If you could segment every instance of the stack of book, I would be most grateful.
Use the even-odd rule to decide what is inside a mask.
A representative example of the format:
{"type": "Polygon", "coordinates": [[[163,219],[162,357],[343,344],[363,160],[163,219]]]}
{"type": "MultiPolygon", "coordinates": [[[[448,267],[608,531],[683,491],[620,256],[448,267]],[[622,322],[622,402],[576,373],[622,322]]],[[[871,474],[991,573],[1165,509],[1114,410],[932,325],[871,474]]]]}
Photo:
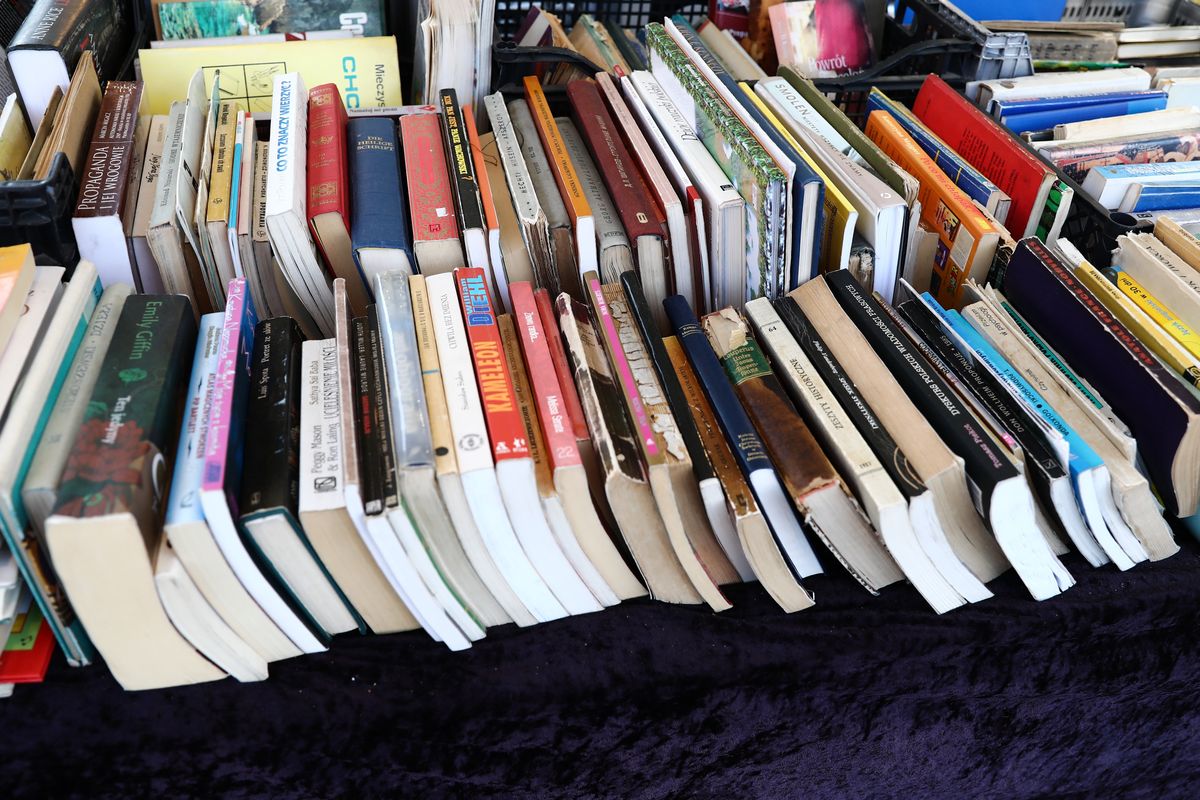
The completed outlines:
{"type": "MultiPolygon", "coordinates": [[[[160,115],[142,113],[149,84],[109,81],[102,93],[85,55],[50,120],[92,134],[76,142],[81,178],[74,224],[83,258],[71,270],[37,265],[29,245],[0,249],[0,620],[18,657],[0,654],[0,686],[39,677],[53,636],[73,666],[103,660],[126,689],[268,677],[269,663],[326,649],[337,634],[420,631],[454,651],[469,648],[499,624],[530,626],[644,597],[727,610],[727,584],[758,580],[783,611],[803,611],[818,602],[805,581],[827,570],[843,571],[873,595],[907,580],[937,614],[991,597],[990,582],[1011,567],[1035,600],[1057,596],[1076,582],[1060,558],[1073,549],[1090,565],[1125,569],[1178,551],[1165,515],[1193,519],[1200,501],[1200,242],[1169,216],[1148,233],[1120,237],[1114,267],[1100,271],[1060,234],[1074,190],[988,112],[1046,91],[1046,78],[981,83],[978,106],[930,75],[910,107],[873,89],[861,129],[794,68],[748,83],[681,17],[645,26],[645,69],[526,77],[518,88],[477,97],[440,87],[427,106],[356,108],[336,82],[310,87],[299,71],[273,73],[262,120],[217,71],[194,70],[160,115]],[[565,83],[556,99],[542,81],[565,83]]],[[[1143,92],[1144,70],[1119,70],[1094,80],[1105,90],[1143,92]]],[[[1123,185],[1096,167],[1082,181],[1103,203],[1123,185]]],[[[554,36],[553,20],[532,11],[523,37],[554,36]]],[[[619,33],[581,20],[581,48],[619,33]]]]}

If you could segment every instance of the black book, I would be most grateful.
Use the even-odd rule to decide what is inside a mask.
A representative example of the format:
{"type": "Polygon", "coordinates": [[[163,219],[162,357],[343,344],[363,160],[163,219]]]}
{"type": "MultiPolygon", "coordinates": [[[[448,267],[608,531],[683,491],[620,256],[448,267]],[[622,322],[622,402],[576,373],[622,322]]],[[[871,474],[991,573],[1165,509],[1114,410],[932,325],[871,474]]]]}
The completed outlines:
{"type": "Polygon", "coordinates": [[[252,556],[266,575],[317,632],[328,635],[358,628],[365,633],[367,628],[333,580],[309,540],[298,518],[302,331],[291,317],[275,317],[257,323],[245,420],[244,469],[240,499],[240,525],[252,556]]]}
{"type": "Polygon", "coordinates": [[[367,310],[364,344],[368,363],[367,384],[367,397],[370,407],[370,413],[374,423],[372,431],[380,472],[380,494],[385,510],[395,508],[399,503],[399,493],[396,472],[386,375],[383,362],[377,306],[371,303],[367,310]]]}
{"type": "Polygon", "coordinates": [[[1009,264],[1003,291],[1014,308],[1081,377],[1095,387],[1134,434],[1151,479],[1169,510],[1181,518],[1196,513],[1200,492],[1197,470],[1200,459],[1200,400],[1123,326],[1056,256],[1038,240],[1031,238],[1020,241],[1009,264]]]}
{"type": "Polygon", "coordinates": [[[370,366],[368,326],[367,318],[363,316],[352,319],[350,328],[351,338],[352,405],[354,413],[360,472],[360,484],[364,509],[368,516],[374,516],[386,512],[383,455],[377,433],[377,425],[370,385],[370,366]]]}
{"type": "Polygon", "coordinates": [[[457,209],[460,228],[463,233],[473,229],[483,231],[485,227],[483,209],[473,162],[473,158],[467,131],[464,125],[455,89],[447,88],[440,91],[440,107],[448,168],[457,209]]]}
{"type": "Polygon", "coordinates": [[[793,299],[785,296],[774,301],[774,305],[780,317],[811,361],[815,369],[850,418],[861,435],[879,459],[892,480],[906,499],[910,501],[928,491],[915,469],[864,398],[803,312],[793,299]]]}
{"type": "Polygon", "coordinates": [[[1032,495],[1023,475],[991,439],[989,433],[949,388],[904,332],[892,323],[880,305],[847,271],[841,270],[822,276],[835,299],[946,445],[964,461],[977,509],[990,526],[997,540],[1035,598],[1042,599],[1060,593],[1072,581],[1046,542],[1037,524],[1032,495]]]}

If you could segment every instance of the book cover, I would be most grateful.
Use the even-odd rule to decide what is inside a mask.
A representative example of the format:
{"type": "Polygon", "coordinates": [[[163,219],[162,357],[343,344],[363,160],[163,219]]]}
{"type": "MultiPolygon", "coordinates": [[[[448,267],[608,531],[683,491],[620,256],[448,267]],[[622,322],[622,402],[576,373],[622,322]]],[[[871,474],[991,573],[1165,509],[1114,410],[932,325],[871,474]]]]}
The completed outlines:
{"type": "Polygon", "coordinates": [[[464,231],[484,229],[483,209],[473,160],[470,153],[470,143],[463,124],[461,107],[454,89],[443,89],[439,95],[439,107],[441,116],[446,158],[449,168],[450,184],[459,216],[458,221],[464,231]]]}
{"type": "Polygon", "coordinates": [[[351,238],[355,254],[364,273],[371,277],[373,272],[364,259],[364,250],[394,250],[404,254],[410,275],[415,264],[412,248],[407,194],[401,166],[397,122],[387,118],[353,118],[347,124],[349,185],[351,206],[351,238]]]}
{"type": "Polygon", "coordinates": [[[354,36],[379,37],[386,29],[383,0],[353,0],[336,2],[281,0],[265,4],[252,0],[188,0],[184,2],[154,2],[158,14],[154,22],[161,40],[204,39],[234,36],[255,36],[273,33],[295,33],[342,30],[354,36]]]}
{"type": "Polygon", "coordinates": [[[874,45],[867,20],[867,10],[865,0],[802,0],[770,5],[769,14],[779,63],[798,66],[808,78],[838,77],[863,71],[872,65],[874,45]]]}
{"type": "Polygon", "coordinates": [[[259,321],[255,333],[246,413],[245,476],[240,489],[239,508],[243,516],[270,509],[283,509],[293,516],[298,513],[299,473],[300,348],[303,336],[295,322],[286,316],[259,321]]]}
{"type": "Polygon", "coordinates": [[[253,112],[270,112],[273,82],[280,75],[298,73],[306,85],[315,86],[331,82],[339,87],[349,108],[396,106],[403,105],[396,39],[390,36],[341,39],[169,48],[155,48],[139,50],[147,104],[146,114],[168,113],[171,101],[187,96],[187,84],[196,70],[203,70],[205,85],[211,85],[215,72],[221,71],[221,89],[225,99],[237,102],[242,110],[253,112]]]}
{"type": "MultiPolygon", "coordinates": [[[[1065,141],[1052,143],[1039,149],[1042,155],[1055,164],[1069,177],[1077,182],[1082,183],[1090,170],[1097,167],[1124,164],[1181,161],[1194,161],[1200,159],[1200,131],[1184,129],[1159,133],[1139,134],[1101,140],[1077,142],[1065,141]]],[[[1178,191],[1183,193],[1183,186],[1153,187],[1169,196],[1178,191]]],[[[1182,208],[1196,206],[1194,201],[1191,206],[1183,205],[1158,206],[1162,208],[1182,208]]]]}
{"type": "Polygon", "coordinates": [[[417,247],[423,242],[457,240],[459,235],[459,227],[438,116],[429,113],[402,116],[400,126],[414,242],[417,247]]]}
{"type": "Polygon", "coordinates": [[[206,214],[207,222],[215,222],[219,221],[228,223],[231,219],[230,206],[233,181],[233,165],[232,160],[236,135],[237,110],[235,104],[228,102],[220,102],[214,132],[211,173],[206,214]]]}
{"type": "Polygon", "coordinates": [[[221,354],[214,383],[212,408],[208,422],[209,427],[201,491],[223,491],[229,504],[231,514],[236,518],[238,514],[238,491],[241,481],[245,452],[244,442],[245,400],[248,387],[257,317],[243,277],[229,283],[221,344],[221,354]]]}

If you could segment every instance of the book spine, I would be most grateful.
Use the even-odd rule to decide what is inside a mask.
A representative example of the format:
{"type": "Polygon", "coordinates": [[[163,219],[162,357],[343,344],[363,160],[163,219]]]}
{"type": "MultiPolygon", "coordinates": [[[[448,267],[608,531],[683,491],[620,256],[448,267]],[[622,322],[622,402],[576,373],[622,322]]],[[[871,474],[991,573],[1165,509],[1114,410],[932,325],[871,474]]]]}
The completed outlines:
{"type": "Polygon", "coordinates": [[[301,74],[293,72],[275,76],[272,97],[272,121],[269,145],[265,213],[266,217],[299,212],[303,214],[303,202],[306,189],[307,103],[308,96],[301,74]]]}
{"type": "Polygon", "coordinates": [[[437,346],[437,354],[444,396],[448,411],[458,469],[463,474],[494,467],[487,420],[483,409],[455,277],[446,273],[426,278],[425,283],[437,346]]]}
{"type": "Polygon", "coordinates": [[[545,339],[549,350],[564,404],[564,413],[575,435],[576,441],[589,439],[589,434],[583,409],[564,346],[558,318],[547,290],[539,287],[533,294],[543,328],[546,334],[545,339]]]}
{"type": "Polygon", "coordinates": [[[230,207],[232,187],[232,160],[237,113],[236,103],[226,101],[219,104],[214,134],[214,141],[206,218],[208,222],[219,221],[234,222],[235,218],[231,216],[230,207]]]}
{"type": "Polygon", "coordinates": [[[266,509],[283,508],[295,515],[298,508],[299,476],[299,379],[301,334],[296,323],[288,317],[277,317],[261,321],[256,328],[246,412],[245,468],[239,505],[243,516],[266,509]]]}
{"type": "Polygon", "coordinates": [[[303,341],[301,353],[301,400],[300,423],[301,437],[299,506],[301,513],[344,508],[344,454],[340,432],[342,403],[347,400],[342,397],[338,380],[337,345],[334,339],[303,341]]]}
{"type": "Polygon", "coordinates": [[[91,43],[104,44],[96,36],[107,27],[109,16],[120,17],[122,13],[113,0],[102,0],[98,2],[79,2],[75,0],[39,0],[28,12],[7,49],[55,49],[65,54],[82,52],[91,43]]]}
{"type": "Polygon", "coordinates": [[[113,82],[108,83],[93,132],[86,160],[80,174],[80,187],[74,213],[75,217],[88,218],[123,215],[127,201],[126,189],[132,161],[142,89],[141,82],[113,82]]]}
{"type": "Polygon", "coordinates": [[[687,401],[671,363],[641,286],[640,278],[633,271],[621,275],[621,283],[627,299],[627,310],[647,347],[650,359],[691,462],[697,481],[702,481],[715,476],[690,411],[687,401]]]}
{"type": "MultiPolygon", "coordinates": [[[[461,108],[462,124],[466,134],[471,153],[470,160],[477,185],[483,213],[484,223],[488,231],[499,231],[499,222],[491,182],[486,165],[486,161],[473,112],[469,104],[461,108]]],[[[492,265],[494,270],[503,265],[492,265]]]]}
{"type": "Polygon", "coordinates": [[[581,217],[590,217],[592,212],[582,186],[537,76],[527,76],[524,80],[524,91],[534,128],[545,152],[553,176],[566,209],[574,226],[581,217]]]}
{"type": "Polygon", "coordinates": [[[348,192],[347,179],[346,114],[337,85],[323,84],[313,88],[308,95],[307,145],[306,152],[307,187],[307,215],[309,219],[325,213],[338,213],[349,225],[350,217],[347,206],[348,192]]]}
{"type": "MultiPolygon", "coordinates": [[[[269,172],[268,161],[271,145],[267,142],[257,142],[254,151],[254,173],[252,189],[252,225],[251,236],[253,241],[257,243],[269,243],[266,221],[267,205],[266,201],[269,172]]],[[[265,271],[267,265],[260,265],[260,270],[265,271]]]]}
{"type": "Polygon", "coordinates": [[[1182,346],[1195,358],[1200,359],[1200,336],[1189,326],[1123,270],[1115,269],[1115,285],[1122,294],[1127,297],[1169,335],[1182,346]]]}
{"type": "Polygon", "coordinates": [[[467,335],[495,461],[530,457],[529,448],[503,348],[490,295],[483,271],[477,268],[456,269],[455,276],[467,335]]]}
{"type": "Polygon", "coordinates": [[[584,276],[586,290],[588,294],[599,337],[615,373],[615,382],[619,384],[624,402],[643,455],[649,465],[655,463],[664,458],[656,439],[650,417],[638,389],[638,385],[627,357],[603,287],[595,273],[584,276]]]}
{"type": "Polygon", "coordinates": [[[436,474],[441,475],[457,472],[457,465],[449,416],[442,378],[439,358],[428,294],[423,276],[413,276],[409,279],[409,289],[412,302],[412,316],[416,341],[416,354],[419,360],[421,379],[425,397],[429,423],[429,437],[436,474]]]}
{"type": "MultiPolygon", "coordinates": [[[[214,382],[212,411],[209,421],[209,432],[206,446],[202,491],[235,490],[240,482],[243,453],[242,441],[245,406],[242,399],[248,379],[254,332],[257,321],[255,311],[247,290],[245,278],[236,278],[228,284],[225,317],[223,326],[218,367],[214,382]]],[[[236,495],[230,495],[231,511],[236,519],[236,495]]]]}
{"type": "Polygon", "coordinates": [[[367,516],[375,516],[384,512],[382,458],[370,382],[370,358],[368,347],[367,321],[365,317],[357,317],[350,321],[350,354],[352,378],[350,403],[353,409],[355,435],[358,443],[359,472],[362,501],[367,516]]]}
{"type": "Polygon", "coordinates": [[[547,332],[541,318],[531,285],[527,281],[510,284],[514,323],[519,334],[523,352],[539,414],[540,425],[553,469],[582,465],[575,432],[571,424],[551,352],[547,342],[547,332]]]}
{"type": "Polygon", "coordinates": [[[395,508],[399,503],[399,496],[390,412],[388,406],[388,387],[382,348],[380,323],[378,315],[378,306],[370,304],[366,320],[366,344],[369,361],[369,389],[378,442],[379,459],[382,472],[381,492],[385,508],[395,508]]]}
{"type": "Polygon", "coordinates": [[[723,0],[709,0],[709,7],[708,18],[717,28],[728,31],[736,40],[744,39],[748,34],[749,28],[749,4],[748,0],[741,2],[727,2],[723,0]]]}
{"type": "Polygon", "coordinates": [[[200,505],[199,490],[203,470],[204,454],[212,396],[211,386],[219,354],[223,313],[204,314],[200,319],[197,340],[183,413],[184,417],[180,433],[164,524],[171,525],[203,521],[203,512],[200,505]]]}
{"type": "Polygon", "coordinates": [[[450,240],[458,238],[459,232],[440,130],[439,117],[429,114],[404,115],[400,121],[414,242],[450,240]]]}
{"type": "Polygon", "coordinates": [[[824,277],[830,290],[848,317],[860,330],[899,383],[909,392],[910,397],[953,451],[965,460],[968,472],[983,494],[981,507],[987,509],[990,503],[990,493],[998,482],[1017,475],[1016,469],[992,443],[990,438],[966,408],[962,407],[950,388],[943,385],[903,332],[895,330],[875,303],[850,276],[839,273],[831,273],[824,277]]]}
{"type": "Polygon", "coordinates": [[[133,514],[144,532],[149,533],[158,519],[165,481],[161,469],[171,463],[171,437],[176,433],[197,331],[189,300],[179,296],[133,295],[126,301],[89,405],[88,417],[83,424],[65,468],[55,514],[85,519],[126,512],[133,514]]]}
{"type": "Polygon", "coordinates": [[[522,154],[520,144],[502,95],[498,93],[485,98],[485,104],[492,127],[498,152],[503,162],[507,183],[507,187],[511,195],[516,214],[523,224],[533,224],[538,214],[539,206],[531,176],[522,154]]]}
{"type": "Polygon", "coordinates": [[[454,88],[440,91],[440,107],[445,149],[449,167],[449,172],[462,230],[484,229],[484,222],[478,185],[468,137],[462,121],[461,111],[454,88]]]}
{"type": "Polygon", "coordinates": [[[776,311],[811,362],[814,368],[888,472],[894,483],[909,500],[926,491],[914,467],[896,443],[819,334],[792,298],[786,297],[775,301],[776,311]]]}
{"type": "Polygon", "coordinates": [[[355,118],[348,121],[347,134],[349,148],[347,161],[349,173],[352,177],[349,183],[353,212],[351,231],[354,248],[375,247],[397,249],[406,253],[412,263],[411,239],[408,232],[409,214],[404,180],[400,167],[400,157],[396,123],[390,119],[376,118],[355,118]]]}
{"type": "Polygon", "coordinates": [[[587,80],[576,80],[567,84],[567,93],[575,122],[587,145],[610,193],[628,237],[633,241],[643,235],[662,236],[658,213],[650,206],[648,192],[636,168],[634,159],[623,142],[594,82],[587,80]]]}
{"type": "Polygon", "coordinates": [[[759,469],[773,469],[773,464],[760,437],[739,401],[718,358],[690,307],[681,296],[676,295],[664,301],[667,315],[695,373],[700,381],[739,463],[746,476],[759,469]]]}

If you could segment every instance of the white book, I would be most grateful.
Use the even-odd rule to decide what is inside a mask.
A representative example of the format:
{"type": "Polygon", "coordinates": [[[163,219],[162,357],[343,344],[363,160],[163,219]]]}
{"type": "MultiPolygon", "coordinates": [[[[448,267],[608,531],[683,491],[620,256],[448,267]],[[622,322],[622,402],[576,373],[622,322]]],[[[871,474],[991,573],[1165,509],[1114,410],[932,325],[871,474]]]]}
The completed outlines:
{"type": "Polygon", "coordinates": [[[1088,172],[1082,184],[1082,189],[1094,198],[1102,206],[1113,211],[1120,208],[1132,184],[1153,185],[1167,185],[1183,183],[1194,183],[1200,180],[1200,164],[1188,161],[1172,162],[1132,164],[1095,167],[1088,172]]]}
{"type": "Polygon", "coordinates": [[[1118,251],[1116,261],[1126,273],[1140,284],[1160,302],[1175,314],[1192,330],[1200,330],[1200,274],[1153,234],[1135,234],[1122,235],[1117,238],[1118,251]]]}
{"type": "Polygon", "coordinates": [[[264,663],[301,655],[301,651],[277,626],[243,586],[220,550],[201,508],[200,491],[209,426],[205,424],[210,415],[224,314],[214,313],[201,316],[188,388],[186,410],[182,421],[164,524],[165,537],[170,541],[174,555],[181,561],[198,590],[225,623],[264,663]]]}
{"type": "Polygon", "coordinates": [[[275,76],[272,103],[272,116],[266,197],[266,220],[268,233],[282,273],[297,296],[324,333],[332,333],[335,327],[332,290],[313,243],[306,218],[307,90],[299,73],[287,73],[275,76]]]}
{"type": "Polygon", "coordinates": [[[179,632],[195,649],[218,667],[240,682],[264,681],[268,676],[268,663],[233,631],[207,601],[172,550],[167,537],[162,536],[154,566],[154,579],[160,601],[170,621],[179,632]]]}
{"type": "Polygon", "coordinates": [[[1030,143],[1035,149],[1068,144],[1075,145],[1112,138],[1151,134],[1200,127],[1200,108],[1193,106],[1184,106],[1123,116],[1118,118],[1107,118],[1055,125],[1053,140],[1030,143]]]}
{"type": "Polygon", "coordinates": [[[63,286],[62,281],[65,271],[62,267],[36,267],[34,279],[26,297],[24,307],[6,347],[0,357],[0,419],[7,419],[9,402],[25,373],[26,366],[40,344],[43,334],[53,315],[62,295],[63,286]]]}
{"type": "Polygon", "coordinates": [[[932,548],[940,559],[958,561],[943,533],[922,542],[911,524],[908,504],[866,442],[846,416],[838,402],[768,300],[760,298],[746,304],[746,315],[755,327],[764,348],[770,355],[795,400],[804,411],[804,417],[837,467],[839,473],[853,488],[873,526],[904,574],[935,611],[942,613],[962,605],[963,599],[959,592],[942,574],[926,550],[932,548]]]}
{"type": "MultiPolygon", "coordinates": [[[[635,269],[630,240],[620,222],[614,202],[604,184],[598,169],[572,120],[564,116],[556,119],[560,134],[572,161],[583,192],[593,213],[595,238],[598,249],[598,267],[594,267],[609,281],[618,281],[620,273],[635,269]]],[[[509,294],[509,310],[511,311],[511,294],[509,294]]]]}
{"type": "Polygon", "coordinates": [[[490,450],[488,434],[453,275],[441,274],[426,279],[444,385],[453,433],[462,489],[476,525],[496,565],[508,584],[538,621],[548,621],[566,616],[568,612],[537,571],[522,547],[508,515],[490,450]]]}
{"type": "Polygon", "coordinates": [[[217,310],[224,309],[226,281],[223,277],[207,223],[207,211],[219,107],[220,103],[220,70],[213,75],[212,88],[207,105],[207,113],[200,153],[199,172],[195,177],[196,201],[192,222],[199,247],[201,270],[210,299],[217,310]]]}
{"type": "Polygon", "coordinates": [[[704,206],[700,193],[658,126],[629,75],[621,77],[621,86],[630,109],[638,121],[643,132],[681,200],[685,226],[682,232],[671,230],[671,248],[687,247],[692,275],[690,281],[691,295],[679,290],[679,278],[676,279],[676,292],[684,295],[695,308],[702,308],[710,295],[709,258],[706,244],[708,240],[704,214],[704,206]]]}
{"type": "Polygon", "coordinates": [[[244,400],[244,393],[248,390],[250,353],[256,319],[244,279],[234,279],[226,290],[226,309],[219,346],[217,367],[213,383],[212,405],[207,423],[210,429],[204,451],[204,467],[200,489],[200,504],[214,538],[238,579],[262,609],[300,650],[306,653],[321,652],[327,649],[266,578],[245,547],[232,512],[237,502],[232,496],[230,465],[234,456],[233,449],[241,446],[242,431],[236,429],[243,421],[233,412],[244,400]]]}
{"type": "Polygon", "coordinates": [[[1094,94],[1149,90],[1152,78],[1149,73],[1137,67],[1066,73],[1044,73],[1020,77],[968,82],[965,95],[990,114],[995,100],[1020,100],[1084,94],[1094,94]]]}
{"type": "Polygon", "coordinates": [[[745,269],[746,203],[700,140],[692,127],[649,71],[635,71],[629,78],[702,198],[705,226],[710,234],[708,260],[712,274],[708,276],[709,282],[703,289],[703,304],[709,308],[719,308],[733,303],[744,291],[745,269]]]}
{"type": "Polygon", "coordinates": [[[755,91],[766,100],[773,97],[772,108],[786,108],[789,116],[810,128],[840,152],[853,158],[856,154],[853,147],[811,104],[807,102],[785,78],[776,76],[755,83],[755,91]]]}
{"type": "MultiPolygon", "coordinates": [[[[178,176],[184,159],[185,124],[188,120],[186,101],[176,101],[171,104],[164,132],[165,137],[160,170],[146,232],[146,245],[155,263],[164,293],[184,294],[192,298],[194,306],[207,296],[203,286],[193,289],[188,268],[188,254],[192,252],[188,235],[179,223],[178,209],[180,185],[178,176]]],[[[194,193],[191,202],[194,209],[194,193]]],[[[189,181],[186,188],[192,189],[189,181]]]]}

